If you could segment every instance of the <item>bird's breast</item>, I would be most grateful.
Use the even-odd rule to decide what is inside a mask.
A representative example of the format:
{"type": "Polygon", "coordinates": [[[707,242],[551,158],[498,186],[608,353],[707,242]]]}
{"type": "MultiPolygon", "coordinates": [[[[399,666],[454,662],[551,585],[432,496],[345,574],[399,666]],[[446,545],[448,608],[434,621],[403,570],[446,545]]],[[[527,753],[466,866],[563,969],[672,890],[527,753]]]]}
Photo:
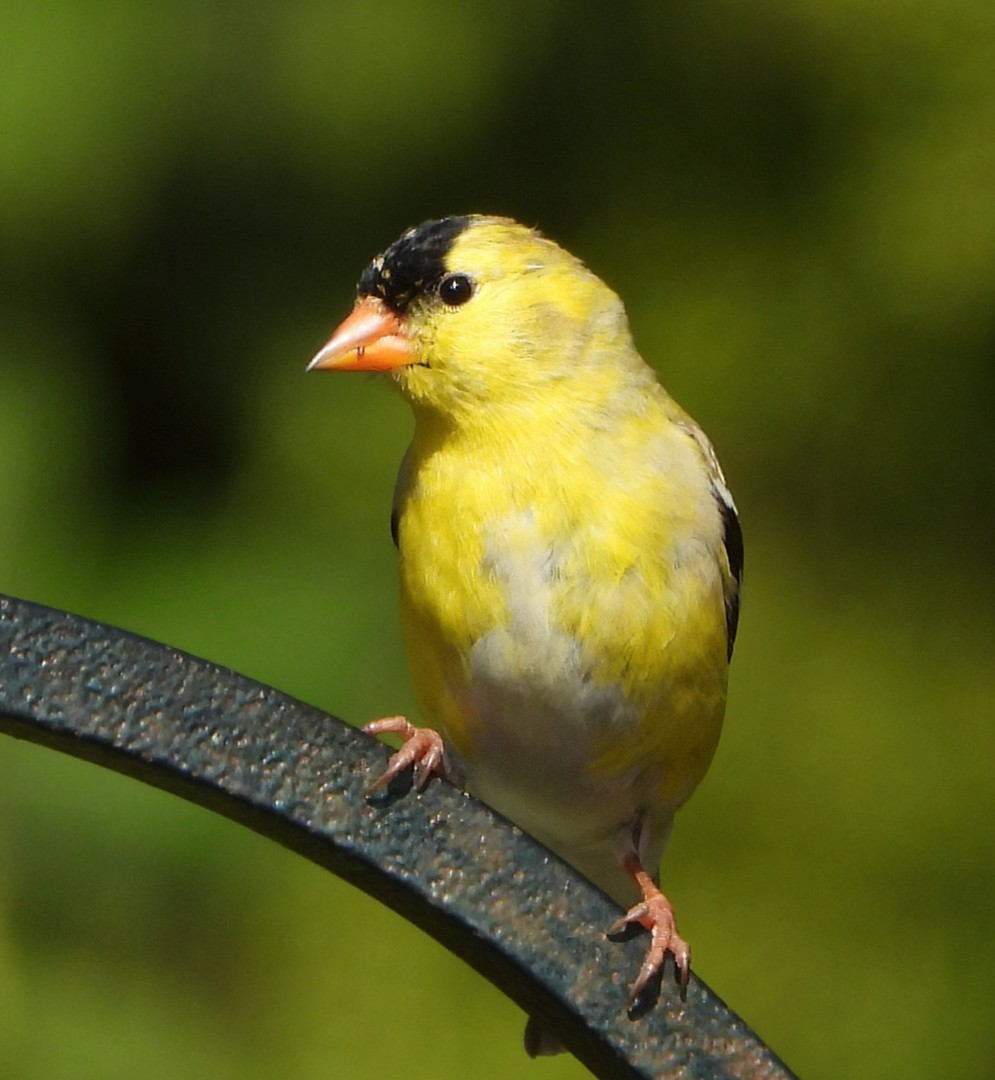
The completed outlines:
{"type": "Polygon", "coordinates": [[[726,662],[721,586],[712,550],[696,534],[695,522],[671,521],[643,486],[613,483],[608,473],[583,470],[580,479],[568,469],[481,468],[481,461],[448,463],[443,453],[416,464],[403,501],[400,528],[402,619],[416,697],[426,722],[441,727],[474,792],[559,850],[599,841],[649,803],[666,815],[687,797],[706,769],[716,743],[724,704],[726,662]]]}

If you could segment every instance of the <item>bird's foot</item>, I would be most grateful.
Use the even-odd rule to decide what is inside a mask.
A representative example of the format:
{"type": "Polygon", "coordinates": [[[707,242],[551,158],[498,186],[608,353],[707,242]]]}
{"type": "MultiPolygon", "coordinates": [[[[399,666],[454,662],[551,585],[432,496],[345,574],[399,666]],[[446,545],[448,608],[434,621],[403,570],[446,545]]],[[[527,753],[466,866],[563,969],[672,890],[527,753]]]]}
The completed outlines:
{"type": "Polygon", "coordinates": [[[631,909],[608,930],[609,937],[616,934],[629,925],[638,924],[651,932],[650,945],[638,975],[631,988],[629,1001],[630,1007],[635,1006],[647,985],[662,969],[667,951],[674,956],[677,981],[683,990],[689,981],[690,961],[690,949],[687,943],[677,932],[673,909],[666,897],[657,890],[657,895],[646,899],[631,909]]]}
{"type": "Polygon", "coordinates": [[[421,790],[433,774],[444,778],[444,745],[441,735],[431,728],[418,728],[411,724],[402,715],[380,719],[367,723],[362,729],[366,734],[377,735],[389,733],[399,734],[403,741],[402,746],[389,759],[386,770],[366,789],[366,794],[370,795],[383,788],[408,768],[413,766],[415,788],[421,790]]]}
{"type": "Polygon", "coordinates": [[[662,970],[666,955],[669,951],[674,959],[676,980],[684,995],[689,980],[690,966],[690,947],[677,931],[673,906],[650,877],[635,860],[626,868],[639,885],[644,898],[608,929],[609,937],[636,923],[650,932],[650,945],[637,977],[630,990],[629,1004],[630,1010],[636,1008],[646,987],[662,970]]]}

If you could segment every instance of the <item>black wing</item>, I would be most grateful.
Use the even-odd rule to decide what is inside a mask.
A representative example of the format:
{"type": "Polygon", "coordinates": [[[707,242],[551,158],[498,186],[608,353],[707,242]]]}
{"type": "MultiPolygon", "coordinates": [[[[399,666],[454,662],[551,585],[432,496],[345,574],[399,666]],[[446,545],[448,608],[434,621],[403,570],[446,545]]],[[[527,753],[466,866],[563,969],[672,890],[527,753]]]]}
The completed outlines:
{"type": "Polygon", "coordinates": [[[728,652],[728,659],[731,660],[738,625],[740,602],[740,593],[744,561],[744,547],[742,531],[735,506],[719,493],[717,493],[723,524],[723,542],[734,584],[727,590],[725,600],[725,612],[727,628],[728,652]]]}

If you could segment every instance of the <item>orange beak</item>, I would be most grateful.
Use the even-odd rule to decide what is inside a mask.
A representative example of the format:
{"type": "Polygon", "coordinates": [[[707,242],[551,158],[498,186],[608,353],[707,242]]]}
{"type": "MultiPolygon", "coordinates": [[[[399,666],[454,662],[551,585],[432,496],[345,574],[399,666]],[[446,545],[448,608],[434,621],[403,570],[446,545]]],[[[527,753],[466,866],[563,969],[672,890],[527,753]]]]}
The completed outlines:
{"type": "Polygon", "coordinates": [[[368,371],[383,371],[418,362],[410,341],[404,334],[402,319],[377,298],[367,297],[358,300],[349,316],[339,325],[329,340],[311,361],[307,370],[368,371]]]}

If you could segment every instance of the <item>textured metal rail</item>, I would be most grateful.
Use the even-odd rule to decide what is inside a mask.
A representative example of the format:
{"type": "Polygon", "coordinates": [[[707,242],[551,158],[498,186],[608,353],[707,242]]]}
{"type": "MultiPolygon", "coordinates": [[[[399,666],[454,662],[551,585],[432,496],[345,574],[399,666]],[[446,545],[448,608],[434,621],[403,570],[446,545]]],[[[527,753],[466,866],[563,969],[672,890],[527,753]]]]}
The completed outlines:
{"type": "Polygon", "coordinates": [[[489,808],[445,782],[434,782],[421,794],[394,792],[381,799],[365,799],[363,788],[384,764],[386,748],[335,718],[235,672],[132,634],[28,602],[0,596],[0,731],[71,754],[147,782],[240,822],[351,882],[422,928],[558,1033],[571,1051],[598,1077],[783,1078],[793,1076],[739,1017],[695,977],[683,1003],[669,982],[646,1014],[633,1021],[625,1013],[626,981],[638,968],[646,944],[641,936],[623,943],[607,942],[603,932],[619,912],[601,892],[489,808]]]}

